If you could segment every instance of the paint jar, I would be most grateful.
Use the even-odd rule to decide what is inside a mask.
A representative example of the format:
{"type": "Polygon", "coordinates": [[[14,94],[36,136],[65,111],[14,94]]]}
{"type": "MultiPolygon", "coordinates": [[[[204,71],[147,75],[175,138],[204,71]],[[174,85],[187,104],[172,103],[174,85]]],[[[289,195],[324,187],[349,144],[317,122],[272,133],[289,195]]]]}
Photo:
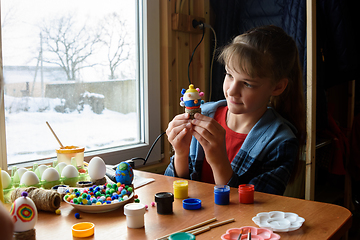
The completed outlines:
{"type": "Polygon", "coordinates": [[[144,219],[145,209],[145,205],[140,203],[129,203],[124,206],[124,215],[126,215],[126,220],[128,229],[129,228],[142,228],[144,225],[144,219]]]}
{"type": "Polygon", "coordinates": [[[250,184],[241,184],[243,185],[239,185],[238,189],[239,195],[239,202],[242,203],[253,203],[254,201],[254,185],[250,184]]]}
{"type": "Polygon", "coordinates": [[[214,198],[215,204],[222,205],[227,205],[229,204],[230,194],[230,187],[226,185],[218,185],[214,186],[214,198]]]}
{"type": "Polygon", "coordinates": [[[172,214],[173,210],[174,195],[170,192],[160,192],[155,194],[155,200],[157,207],[157,213],[160,214],[172,214]]]}
{"type": "Polygon", "coordinates": [[[184,180],[177,180],[173,182],[173,184],[174,198],[181,199],[187,198],[188,196],[188,181],[184,180]]]}
{"type": "Polygon", "coordinates": [[[194,240],[196,239],[195,235],[191,234],[192,233],[182,232],[177,232],[179,233],[175,233],[169,236],[169,240],[194,240]]]}
{"type": "Polygon", "coordinates": [[[83,166],[84,158],[84,152],[85,148],[84,147],[72,146],[67,146],[56,149],[58,163],[63,162],[64,162],[68,165],[72,164],[71,159],[74,158],[75,158],[77,167],[81,167],[83,166]]]}

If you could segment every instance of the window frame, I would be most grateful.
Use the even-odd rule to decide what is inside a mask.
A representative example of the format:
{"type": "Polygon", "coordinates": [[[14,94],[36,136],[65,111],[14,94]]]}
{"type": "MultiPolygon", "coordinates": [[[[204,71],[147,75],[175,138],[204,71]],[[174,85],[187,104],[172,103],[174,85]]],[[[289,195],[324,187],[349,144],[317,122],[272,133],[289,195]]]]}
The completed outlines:
{"type": "MultiPolygon", "coordinates": [[[[139,109],[141,122],[140,136],[140,143],[127,146],[120,146],[108,149],[85,152],[84,160],[88,162],[95,156],[99,156],[104,160],[106,164],[115,165],[122,161],[128,160],[135,157],[145,158],[151,146],[157,137],[161,134],[160,99],[160,23],[160,5],[159,0],[137,0],[139,12],[137,17],[139,28],[138,34],[143,43],[138,46],[138,51],[143,52],[143,60],[138,62],[138,72],[140,81],[138,81],[139,97],[141,109],[139,109]]],[[[6,147],[5,114],[4,99],[2,54],[1,29],[0,30],[0,123],[0,167],[8,170],[6,147]]],[[[153,149],[146,164],[154,164],[161,161],[161,145],[159,141],[153,149]]],[[[35,162],[27,162],[23,163],[12,164],[19,167],[30,167],[35,162]]],[[[55,158],[48,160],[39,160],[35,163],[42,164],[51,163],[55,158]]],[[[135,161],[135,167],[143,165],[143,161],[135,161]]]]}

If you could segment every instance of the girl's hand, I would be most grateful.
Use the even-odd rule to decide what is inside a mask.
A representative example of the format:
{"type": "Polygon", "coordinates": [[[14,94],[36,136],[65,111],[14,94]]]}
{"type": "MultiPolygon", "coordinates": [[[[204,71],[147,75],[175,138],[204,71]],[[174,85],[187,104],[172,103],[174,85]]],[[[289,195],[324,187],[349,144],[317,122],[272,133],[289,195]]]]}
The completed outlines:
{"type": "Polygon", "coordinates": [[[176,154],[179,155],[183,155],[187,157],[189,153],[189,151],[192,135],[192,125],[188,113],[184,113],[176,116],[174,118],[168,125],[168,129],[167,127],[166,132],[169,141],[173,147],[176,154]]]}
{"type": "Polygon", "coordinates": [[[193,126],[193,136],[197,139],[204,149],[206,158],[210,165],[219,161],[225,158],[227,159],[226,144],[225,139],[226,131],[217,121],[212,118],[199,114],[195,114],[195,118],[192,122],[193,126]]]}
{"type": "Polygon", "coordinates": [[[233,173],[230,163],[227,156],[225,137],[227,131],[214,119],[197,113],[194,120],[192,120],[193,128],[193,135],[203,147],[207,161],[211,167],[214,176],[215,184],[226,185],[230,179],[233,173]]]}

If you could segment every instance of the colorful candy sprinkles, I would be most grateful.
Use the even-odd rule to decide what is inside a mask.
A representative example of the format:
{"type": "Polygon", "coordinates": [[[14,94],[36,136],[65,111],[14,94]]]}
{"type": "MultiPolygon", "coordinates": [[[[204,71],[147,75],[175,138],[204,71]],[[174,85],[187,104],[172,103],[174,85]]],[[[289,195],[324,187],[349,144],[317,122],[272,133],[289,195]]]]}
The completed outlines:
{"type": "Polygon", "coordinates": [[[129,199],[130,196],[133,192],[133,187],[124,184],[118,183],[110,184],[112,183],[106,183],[103,185],[95,185],[91,187],[87,188],[80,189],[74,188],[76,189],[68,189],[65,194],[64,199],[69,202],[74,204],[85,205],[102,205],[116,203],[129,199]]]}

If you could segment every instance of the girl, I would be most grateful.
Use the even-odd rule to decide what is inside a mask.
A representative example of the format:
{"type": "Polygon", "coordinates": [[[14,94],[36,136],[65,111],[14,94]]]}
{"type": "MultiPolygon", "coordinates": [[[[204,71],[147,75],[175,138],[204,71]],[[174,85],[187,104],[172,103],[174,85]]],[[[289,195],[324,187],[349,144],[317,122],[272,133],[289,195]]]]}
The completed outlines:
{"type": "Polygon", "coordinates": [[[207,103],[202,106],[202,114],[194,114],[195,119],[191,120],[187,113],[178,115],[170,122],[166,131],[169,141],[172,145],[175,153],[164,175],[174,176],[234,187],[246,183],[254,184],[256,191],[282,195],[290,178],[295,176],[299,156],[304,145],[306,132],[305,127],[305,112],[301,72],[297,47],[293,39],[280,28],[275,26],[265,26],[256,28],[236,37],[231,43],[223,48],[218,58],[225,66],[226,74],[223,85],[225,100],[207,103]]]}

